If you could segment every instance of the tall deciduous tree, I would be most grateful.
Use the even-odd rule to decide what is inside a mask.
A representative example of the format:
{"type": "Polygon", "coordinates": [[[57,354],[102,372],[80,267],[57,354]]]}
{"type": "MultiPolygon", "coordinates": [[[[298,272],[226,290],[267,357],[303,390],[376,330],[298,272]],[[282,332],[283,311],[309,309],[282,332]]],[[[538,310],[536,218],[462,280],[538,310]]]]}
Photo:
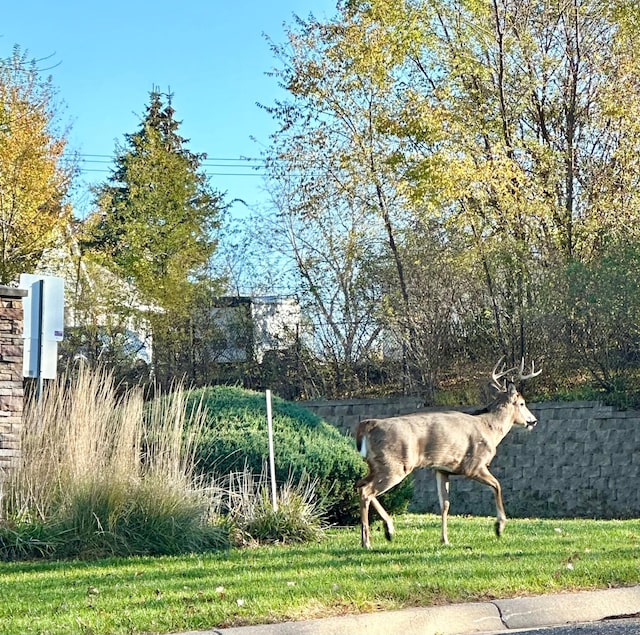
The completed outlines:
{"type": "Polygon", "coordinates": [[[0,283],[13,282],[21,272],[32,272],[44,250],[56,241],[59,232],[70,221],[71,209],[65,202],[71,180],[71,174],[62,157],[66,144],[65,135],[56,129],[59,114],[55,100],[55,92],[50,79],[42,77],[36,61],[30,61],[25,53],[16,48],[11,57],[0,61],[0,283]]]}
{"type": "MultiPolygon", "coordinates": [[[[407,326],[402,333],[408,344],[416,343],[417,321],[412,307],[423,306],[419,281],[424,263],[408,238],[412,227],[430,228],[431,245],[441,245],[457,272],[456,285],[466,276],[469,283],[462,293],[474,293],[471,311],[462,314],[463,301],[451,315],[467,331],[486,327],[490,316],[489,345],[516,359],[550,345],[536,333],[542,286],[553,280],[548,271],[599,258],[615,243],[638,242],[640,222],[638,122],[640,118],[639,53],[633,43],[638,34],[637,3],[631,0],[603,3],[592,0],[571,0],[563,3],[523,0],[349,0],[339,5],[339,16],[325,23],[299,20],[290,31],[289,48],[277,51],[286,69],[279,76],[292,97],[271,111],[281,123],[273,148],[273,162],[288,162],[290,168],[304,173],[300,180],[315,187],[304,192],[303,208],[291,208],[311,223],[323,205],[340,205],[352,192],[386,233],[388,261],[397,272],[388,296],[407,326]],[[324,198],[310,174],[340,182],[336,200],[324,198]]],[[[448,320],[434,315],[420,326],[442,328],[448,320]]],[[[425,360],[438,354],[435,338],[424,352],[425,360]]]]}
{"type": "MultiPolygon", "coordinates": [[[[466,234],[479,271],[485,280],[486,296],[491,303],[498,346],[519,359],[531,341],[530,325],[537,299],[536,286],[544,277],[544,268],[562,266],[597,256],[607,238],[626,230],[629,221],[619,211],[638,217],[637,188],[620,187],[621,178],[628,183],[638,178],[636,124],[638,113],[636,90],[628,91],[619,80],[637,65],[637,55],[624,36],[612,5],[580,0],[558,4],[517,0],[493,0],[489,2],[429,3],[434,17],[430,27],[438,42],[437,55],[426,50],[415,74],[428,107],[443,113],[447,136],[445,148],[426,147],[414,164],[416,183],[431,180],[433,161],[440,161],[457,180],[457,189],[445,199],[451,216],[450,231],[466,234]],[[625,95],[622,110],[613,96],[612,87],[625,95]]],[[[419,128],[407,135],[408,139],[416,138],[419,128]]]]}
{"type": "MultiPolygon", "coordinates": [[[[447,135],[445,147],[423,146],[423,156],[414,163],[416,182],[430,183],[434,161],[442,164],[457,180],[457,189],[443,198],[451,215],[451,230],[467,235],[492,306],[499,346],[519,358],[532,334],[527,330],[537,299],[536,284],[544,278],[544,270],[598,257],[609,241],[637,235],[638,201],[638,91],[634,81],[639,57],[630,39],[632,4],[628,2],[604,3],[579,0],[558,4],[517,0],[493,0],[489,2],[429,3],[436,18],[430,24],[439,44],[436,55],[426,51],[415,77],[429,107],[443,113],[447,135]]],[[[416,139],[420,126],[406,137],[416,139]]]]}
{"type": "Polygon", "coordinates": [[[377,26],[372,18],[355,17],[347,6],[339,17],[325,25],[312,18],[300,20],[290,29],[287,45],[273,48],[283,67],[276,73],[290,96],[269,109],[280,125],[266,159],[271,180],[279,185],[273,189],[280,220],[300,276],[300,291],[318,321],[323,354],[335,364],[336,374],[347,373],[360,362],[379,354],[381,346],[394,356],[401,354],[410,372],[404,379],[418,378],[418,388],[430,393],[444,356],[432,353],[446,346],[444,332],[433,326],[452,322],[457,286],[444,283],[447,259],[440,259],[440,276],[434,276],[429,294],[418,272],[437,250],[442,239],[435,224],[422,222],[415,213],[403,173],[403,143],[396,117],[405,104],[397,85],[406,77],[405,58],[407,51],[422,46],[420,26],[415,18],[402,21],[403,29],[394,30],[394,20],[401,22],[398,11],[388,2],[389,15],[379,14],[384,23],[377,26]],[[424,242],[420,246],[410,239],[417,231],[424,242]],[[449,300],[438,303],[441,288],[449,300]],[[433,250],[425,257],[420,248],[433,250]],[[393,22],[387,30],[385,19],[393,22]],[[386,38],[394,44],[383,45],[386,38]]]}

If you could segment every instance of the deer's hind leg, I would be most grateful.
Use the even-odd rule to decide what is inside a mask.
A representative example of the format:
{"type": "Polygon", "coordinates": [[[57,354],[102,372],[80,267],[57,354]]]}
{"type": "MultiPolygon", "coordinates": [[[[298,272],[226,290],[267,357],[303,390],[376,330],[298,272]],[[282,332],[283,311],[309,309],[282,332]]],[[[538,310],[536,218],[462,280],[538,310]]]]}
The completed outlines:
{"type": "Polygon", "coordinates": [[[360,507],[362,530],[361,541],[364,548],[371,549],[370,537],[369,510],[371,504],[382,519],[385,527],[385,536],[387,540],[391,541],[395,531],[393,520],[377,499],[376,496],[387,491],[404,479],[407,474],[406,472],[392,472],[385,470],[383,474],[377,474],[370,464],[370,470],[367,476],[356,483],[356,487],[360,490],[360,507]]]}

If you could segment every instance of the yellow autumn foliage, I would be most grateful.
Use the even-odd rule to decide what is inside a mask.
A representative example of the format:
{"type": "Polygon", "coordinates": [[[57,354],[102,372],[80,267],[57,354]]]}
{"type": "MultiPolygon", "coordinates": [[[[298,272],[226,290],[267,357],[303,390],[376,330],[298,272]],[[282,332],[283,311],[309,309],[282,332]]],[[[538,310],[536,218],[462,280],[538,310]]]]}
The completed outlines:
{"type": "Polygon", "coordinates": [[[0,283],[11,283],[20,273],[32,271],[45,248],[51,245],[56,235],[56,230],[68,222],[71,213],[70,206],[64,203],[70,180],[69,171],[64,167],[62,157],[66,143],[65,135],[58,135],[52,130],[55,116],[52,88],[48,80],[43,80],[34,64],[27,61],[26,56],[16,49],[11,58],[0,61],[0,283]]]}

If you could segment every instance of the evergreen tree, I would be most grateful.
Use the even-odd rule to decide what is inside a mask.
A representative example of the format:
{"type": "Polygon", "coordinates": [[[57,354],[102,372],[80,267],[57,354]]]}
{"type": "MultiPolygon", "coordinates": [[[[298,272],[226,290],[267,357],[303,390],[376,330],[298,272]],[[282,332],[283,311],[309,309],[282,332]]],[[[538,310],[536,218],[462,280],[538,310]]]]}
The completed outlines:
{"type": "Polygon", "coordinates": [[[96,197],[99,213],[89,224],[90,239],[87,244],[106,258],[106,264],[135,285],[145,300],[165,310],[175,310],[185,306],[194,279],[207,265],[216,247],[215,233],[223,206],[222,196],[211,188],[200,165],[207,155],[193,153],[186,148],[187,140],[179,135],[180,122],[176,121],[170,96],[154,90],[139,130],[132,134],[125,135],[126,143],[117,149],[116,165],[107,183],[97,189],[96,197]]]}
{"type": "Polygon", "coordinates": [[[217,244],[217,232],[224,207],[223,195],[213,189],[201,167],[206,154],[195,154],[186,148],[187,141],[179,133],[180,122],[175,119],[170,95],[153,90],[138,132],[125,135],[125,144],[117,149],[114,170],[107,182],[95,190],[98,211],[87,223],[84,247],[103,264],[136,288],[142,301],[149,305],[146,315],[153,333],[155,375],[162,383],[169,383],[175,375],[195,379],[199,374],[193,351],[194,333],[201,331],[197,306],[203,296],[212,297],[218,293],[218,282],[210,276],[209,263],[217,244]]]}

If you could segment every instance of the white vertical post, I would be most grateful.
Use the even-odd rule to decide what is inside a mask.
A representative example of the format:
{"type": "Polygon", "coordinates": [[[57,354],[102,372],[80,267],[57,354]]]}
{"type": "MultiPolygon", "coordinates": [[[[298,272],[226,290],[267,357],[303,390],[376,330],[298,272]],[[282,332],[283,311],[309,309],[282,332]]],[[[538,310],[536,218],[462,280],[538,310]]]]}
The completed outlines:
{"type": "Polygon", "coordinates": [[[275,464],[274,455],[273,434],[272,415],[271,390],[267,389],[266,394],[267,419],[268,429],[269,457],[272,503],[274,511],[278,510],[276,487],[275,464]]]}

